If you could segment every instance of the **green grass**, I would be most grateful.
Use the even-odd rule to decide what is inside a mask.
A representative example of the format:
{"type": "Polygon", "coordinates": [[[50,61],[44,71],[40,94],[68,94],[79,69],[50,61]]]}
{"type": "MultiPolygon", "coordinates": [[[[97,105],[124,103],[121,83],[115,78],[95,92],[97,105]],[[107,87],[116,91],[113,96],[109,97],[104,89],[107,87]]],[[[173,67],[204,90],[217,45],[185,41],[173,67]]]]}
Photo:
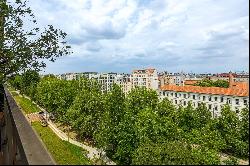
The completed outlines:
{"type": "MultiPolygon", "coordinates": [[[[87,157],[83,156],[88,152],[83,149],[66,141],[61,140],[49,127],[42,127],[40,122],[34,122],[33,121],[32,126],[39,135],[49,151],[55,160],[57,164],[62,165],[87,165],[92,164],[87,157]]],[[[30,101],[30,100],[23,97],[12,91],[12,95],[25,113],[26,114],[34,112],[39,112],[40,110],[37,106],[30,101]]]]}
{"type": "Polygon", "coordinates": [[[16,93],[17,92],[12,92],[12,96],[13,96],[15,100],[22,109],[26,115],[27,114],[38,112],[41,111],[39,108],[28,99],[21,96],[16,93]]]}
{"type": "Polygon", "coordinates": [[[42,127],[40,123],[41,122],[35,122],[31,124],[37,132],[39,134],[40,134],[42,140],[45,144],[49,152],[51,153],[57,164],[64,165],[87,165],[91,164],[89,160],[83,155],[86,154],[86,151],[79,147],[67,142],[62,140],[48,127],[42,127]]]}

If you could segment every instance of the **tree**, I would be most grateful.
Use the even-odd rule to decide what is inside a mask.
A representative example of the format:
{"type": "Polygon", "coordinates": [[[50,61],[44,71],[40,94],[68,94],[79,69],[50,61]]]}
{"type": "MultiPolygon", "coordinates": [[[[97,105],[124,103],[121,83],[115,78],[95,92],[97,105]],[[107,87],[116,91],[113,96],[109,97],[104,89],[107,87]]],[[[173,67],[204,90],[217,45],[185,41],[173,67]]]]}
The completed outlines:
{"type": "Polygon", "coordinates": [[[215,165],[219,164],[219,157],[216,151],[209,149],[205,147],[193,147],[189,144],[184,141],[178,141],[174,140],[176,141],[167,141],[159,143],[151,142],[147,142],[143,143],[138,147],[133,155],[132,164],[135,165],[215,165]]]}
{"type": "Polygon", "coordinates": [[[83,85],[74,100],[68,111],[68,113],[67,117],[71,118],[69,119],[71,126],[72,124],[73,129],[75,129],[81,138],[85,138],[92,139],[94,135],[97,130],[100,120],[101,115],[103,112],[103,100],[100,87],[97,83],[90,80],[87,81],[83,80],[83,82],[79,81],[79,85],[83,85]]]}
{"type": "Polygon", "coordinates": [[[108,93],[104,95],[104,113],[102,114],[100,122],[98,128],[98,133],[97,131],[95,135],[95,139],[98,143],[98,146],[103,148],[106,152],[108,156],[113,156],[117,149],[118,143],[119,140],[117,139],[118,131],[118,125],[122,120],[124,116],[125,112],[125,95],[122,91],[121,87],[117,86],[119,85],[114,84],[112,90],[108,93]]]}
{"type": "Polygon", "coordinates": [[[17,0],[13,2],[9,2],[6,0],[0,0],[0,83],[4,82],[8,76],[28,68],[38,70],[42,67],[46,66],[44,59],[48,59],[51,61],[55,61],[56,58],[64,55],[68,55],[70,52],[69,50],[70,46],[66,45],[65,39],[66,33],[58,29],[56,29],[51,25],[50,25],[42,31],[38,27],[30,26],[32,30],[26,30],[24,26],[27,20],[34,25],[37,25],[34,15],[29,7],[27,7],[27,1],[17,0]]]}
{"type": "Polygon", "coordinates": [[[24,72],[21,76],[22,82],[21,80],[21,85],[20,92],[25,94],[33,98],[35,96],[36,92],[36,88],[37,84],[40,80],[40,78],[39,73],[33,70],[28,70],[24,72]]]}
{"type": "Polygon", "coordinates": [[[210,87],[217,87],[228,88],[229,86],[229,82],[225,80],[218,80],[214,81],[207,79],[205,79],[203,80],[199,81],[193,85],[195,86],[210,87]]]}
{"type": "Polygon", "coordinates": [[[217,123],[217,128],[220,132],[222,136],[225,140],[227,145],[223,151],[227,152],[228,153],[233,153],[234,155],[241,156],[241,157],[244,156],[244,157],[248,156],[248,150],[246,150],[246,146],[248,146],[248,144],[241,139],[241,129],[240,120],[238,116],[235,112],[230,109],[230,106],[226,105],[222,110],[221,115],[219,118],[218,125],[217,123]]]}
{"type": "Polygon", "coordinates": [[[193,124],[194,123],[196,128],[200,128],[199,129],[203,127],[211,121],[212,115],[211,113],[207,108],[205,104],[206,103],[200,103],[198,107],[195,109],[194,114],[194,120],[193,124]]]}

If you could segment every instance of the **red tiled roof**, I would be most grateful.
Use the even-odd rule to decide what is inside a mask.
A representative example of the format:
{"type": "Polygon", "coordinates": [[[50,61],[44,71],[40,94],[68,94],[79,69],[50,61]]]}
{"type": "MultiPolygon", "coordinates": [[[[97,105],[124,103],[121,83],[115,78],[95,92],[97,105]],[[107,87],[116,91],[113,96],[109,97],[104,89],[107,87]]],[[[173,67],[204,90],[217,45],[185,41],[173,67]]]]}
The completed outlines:
{"type": "Polygon", "coordinates": [[[236,87],[229,88],[211,87],[204,87],[188,85],[183,86],[171,85],[165,85],[161,87],[161,90],[171,91],[182,92],[189,92],[193,93],[210,94],[224,95],[233,96],[249,96],[249,88],[247,87],[243,87],[245,88],[234,86],[236,87]]]}

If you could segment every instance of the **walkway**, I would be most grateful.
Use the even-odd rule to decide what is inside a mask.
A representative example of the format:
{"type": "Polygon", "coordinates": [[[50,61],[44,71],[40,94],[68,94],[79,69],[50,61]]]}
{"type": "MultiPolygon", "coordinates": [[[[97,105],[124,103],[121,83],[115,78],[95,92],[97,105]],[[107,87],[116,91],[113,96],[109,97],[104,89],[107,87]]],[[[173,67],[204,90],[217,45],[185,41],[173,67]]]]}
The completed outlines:
{"type": "MultiPolygon", "coordinates": [[[[77,146],[81,147],[89,152],[89,155],[88,153],[87,157],[92,160],[97,158],[101,158],[107,165],[116,165],[116,163],[112,161],[107,157],[105,152],[93,147],[88,146],[82,143],[77,141],[70,138],[68,138],[67,134],[62,131],[56,127],[56,126],[52,121],[48,120],[48,125],[52,130],[59,138],[63,140],[68,141],[73,144],[77,146]]],[[[45,112],[44,117],[45,117],[47,112],[46,110],[42,108],[33,101],[32,103],[33,103],[41,110],[45,112]]],[[[32,101],[28,96],[24,95],[22,95],[26,98],[32,101]]],[[[15,92],[19,94],[20,94],[19,91],[13,91],[15,92]]]]}

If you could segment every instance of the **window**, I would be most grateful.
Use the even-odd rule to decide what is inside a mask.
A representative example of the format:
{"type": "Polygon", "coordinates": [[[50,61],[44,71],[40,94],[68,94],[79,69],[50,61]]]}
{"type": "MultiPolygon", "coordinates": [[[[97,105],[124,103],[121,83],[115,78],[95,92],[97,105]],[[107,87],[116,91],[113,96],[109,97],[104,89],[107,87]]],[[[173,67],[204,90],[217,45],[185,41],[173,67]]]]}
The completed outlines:
{"type": "Polygon", "coordinates": [[[217,101],[217,97],[214,97],[214,101],[217,101]]]}
{"type": "Polygon", "coordinates": [[[184,101],[184,106],[186,106],[186,101],[184,101]]]}
{"type": "Polygon", "coordinates": [[[206,97],[207,96],[203,96],[203,101],[205,101],[206,97]]]}
{"type": "Polygon", "coordinates": [[[214,110],[217,111],[218,109],[217,105],[216,107],[215,105],[214,110]]]}
{"type": "Polygon", "coordinates": [[[239,99],[235,99],[236,106],[237,105],[239,105],[239,99]]]}
{"type": "Polygon", "coordinates": [[[177,104],[177,100],[175,100],[175,104],[177,104]]]}
{"type": "Polygon", "coordinates": [[[239,108],[235,107],[235,111],[238,115],[239,111],[239,108]]]}
{"type": "Polygon", "coordinates": [[[171,93],[171,96],[173,96],[173,93],[171,93]]]}
{"type": "Polygon", "coordinates": [[[227,98],[227,104],[230,104],[231,102],[230,98],[227,98]]]}
{"type": "Polygon", "coordinates": [[[210,102],[211,100],[211,96],[210,95],[208,99],[209,99],[210,102]]]}
{"type": "Polygon", "coordinates": [[[184,98],[188,97],[186,96],[188,95],[184,94],[184,98]]]}
{"type": "Polygon", "coordinates": [[[195,95],[193,95],[193,99],[195,99],[195,95]]]}
{"type": "Polygon", "coordinates": [[[179,97],[181,97],[181,94],[179,94],[179,97]]]}
{"type": "Polygon", "coordinates": [[[175,93],[175,97],[177,97],[177,93],[175,93]]]}
{"type": "Polygon", "coordinates": [[[247,99],[244,99],[244,105],[247,105],[247,99]]]}
{"type": "Polygon", "coordinates": [[[224,102],[223,97],[221,97],[221,102],[224,102]]]}
{"type": "Polygon", "coordinates": [[[213,109],[212,108],[212,105],[210,103],[208,106],[209,110],[213,109]]]}
{"type": "Polygon", "coordinates": [[[196,103],[194,101],[193,103],[193,107],[196,107],[196,103]]]}

